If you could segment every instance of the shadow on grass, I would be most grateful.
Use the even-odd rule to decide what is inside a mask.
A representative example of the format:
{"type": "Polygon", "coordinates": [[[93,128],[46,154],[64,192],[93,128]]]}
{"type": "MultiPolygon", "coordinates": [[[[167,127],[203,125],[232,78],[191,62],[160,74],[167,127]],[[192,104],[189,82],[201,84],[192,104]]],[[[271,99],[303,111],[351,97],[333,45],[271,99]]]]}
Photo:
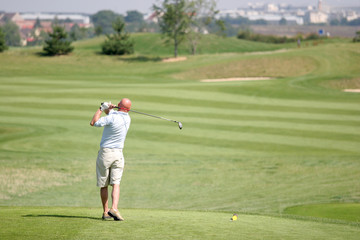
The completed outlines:
{"type": "Polygon", "coordinates": [[[131,55],[110,55],[104,54],[104,53],[100,51],[96,51],[95,54],[99,56],[103,56],[118,57],[118,58],[120,61],[129,62],[160,62],[163,60],[161,57],[157,57],[139,56],[135,56],[131,57],[131,55]]]}
{"type": "Polygon", "coordinates": [[[158,57],[153,57],[141,56],[137,56],[135,57],[123,57],[119,58],[120,61],[129,62],[158,62],[162,61],[162,58],[158,57]]]}
{"type": "Polygon", "coordinates": [[[27,214],[29,215],[24,215],[21,217],[30,217],[37,218],[46,217],[61,218],[78,219],[88,219],[102,221],[102,220],[99,216],[99,218],[83,216],[79,216],[63,215],[57,215],[53,214],[41,215],[27,214]]]}
{"type": "Polygon", "coordinates": [[[44,52],[35,52],[34,54],[39,57],[49,57],[49,58],[53,57],[66,56],[70,56],[71,54],[72,53],[64,54],[56,54],[54,55],[48,54],[44,52]]]}
{"type": "Polygon", "coordinates": [[[44,52],[36,52],[35,55],[41,57],[52,57],[44,52]]]}

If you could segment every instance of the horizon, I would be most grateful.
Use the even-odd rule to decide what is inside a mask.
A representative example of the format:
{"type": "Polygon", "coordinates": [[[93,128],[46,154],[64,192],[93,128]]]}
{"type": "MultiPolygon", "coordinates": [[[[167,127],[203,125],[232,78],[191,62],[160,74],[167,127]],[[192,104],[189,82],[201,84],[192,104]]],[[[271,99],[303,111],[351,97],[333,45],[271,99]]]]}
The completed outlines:
{"type": "MultiPolygon", "coordinates": [[[[79,0],[75,2],[68,0],[64,0],[60,2],[56,2],[49,5],[47,0],[34,0],[30,1],[20,0],[14,0],[3,3],[0,9],[0,12],[18,12],[23,13],[27,12],[36,13],[44,12],[53,13],[74,13],[93,14],[102,10],[111,10],[120,14],[124,14],[128,11],[135,10],[144,13],[149,13],[153,4],[158,4],[162,1],[156,0],[149,1],[141,0],[134,0],[121,5],[115,0],[107,0],[103,2],[93,1],[79,0]]],[[[240,0],[236,1],[232,0],[222,0],[217,2],[217,8],[220,10],[227,10],[247,7],[249,0],[240,0]]],[[[318,1],[319,0],[302,0],[298,1],[294,4],[292,0],[271,0],[263,1],[259,0],[258,2],[279,4],[283,3],[298,7],[305,6],[316,6],[318,1]]],[[[360,7],[359,0],[324,0],[322,4],[331,7],[360,7]]]]}

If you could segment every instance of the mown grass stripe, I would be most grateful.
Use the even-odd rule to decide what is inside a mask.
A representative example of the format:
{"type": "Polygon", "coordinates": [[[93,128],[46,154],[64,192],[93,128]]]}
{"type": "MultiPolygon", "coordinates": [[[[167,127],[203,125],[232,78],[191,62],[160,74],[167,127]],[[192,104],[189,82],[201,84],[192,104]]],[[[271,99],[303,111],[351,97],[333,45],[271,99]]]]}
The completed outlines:
{"type": "MultiPolygon", "coordinates": [[[[334,147],[324,146],[314,146],[311,144],[306,144],[302,145],[287,141],[286,142],[286,137],[282,142],[277,139],[273,139],[273,141],[264,141],[256,139],[246,140],[231,140],[219,138],[202,137],[194,136],[179,136],[172,134],[156,131],[157,132],[134,130],[139,132],[144,139],[161,142],[165,142],[169,139],[174,142],[192,144],[200,146],[208,146],[228,148],[243,148],[251,150],[273,152],[295,152],[297,151],[305,153],[325,153],[323,152],[340,154],[349,153],[349,149],[338,149],[334,147]]],[[[356,149],[351,148],[352,151],[356,151],[356,149]]]]}
{"type": "Polygon", "coordinates": [[[338,125],[326,124],[320,122],[316,123],[308,123],[308,121],[302,122],[297,122],[293,123],[292,121],[287,121],[287,119],[283,119],[275,122],[274,121],[260,120],[254,119],[256,120],[244,120],[222,119],[210,119],[190,117],[179,119],[184,123],[195,123],[199,124],[203,123],[208,124],[215,124],[233,126],[251,126],[258,127],[256,126],[265,127],[270,127],[270,128],[274,127],[278,128],[302,130],[303,129],[307,130],[322,131],[338,133],[355,134],[357,135],[360,134],[360,127],[356,125],[351,126],[351,121],[349,125],[343,124],[338,125]]]}
{"type": "MultiPolygon", "coordinates": [[[[242,133],[262,133],[278,135],[285,136],[294,136],[311,138],[318,139],[324,139],[337,140],[341,141],[344,140],[354,142],[360,142],[360,135],[356,135],[355,133],[350,134],[329,132],[327,131],[308,130],[304,128],[299,130],[296,130],[292,128],[266,127],[256,126],[229,126],[224,124],[222,125],[217,124],[205,123],[197,124],[191,123],[190,127],[193,128],[206,130],[207,129],[215,129],[223,131],[237,132],[241,134],[242,133]]],[[[156,125],[160,126],[162,124],[153,122],[152,125],[156,125]]]]}
{"type": "MultiPolygon", "coordinates": [[[[252,101],[253,97],[244,99],[240,101],[239,100],[225,100],[221,97],[221,104],[219,101],[207,100],[195,98],[181,97],[170,97],[162,96],[146,93],[140,96],[127,91],[127,94],[131,94],[134,99],[138,102],[144,101],[144,99],[153,103],[161,103],[165,102],[188,106],[189,103],[185,101],[190,101],[193,105],[195,102],[197,106],[219,106],[219,108],[246,109],[254,109],[259,110],[263,108],[281,111],[314,112],[332,113],[330,111],[335,111],[340,114],[360,114],[359,105],[355,108],[351,107],[351,104],[347,104],[352,110],[346,108],[343,103],[341,108],[334,108],[334,104],[326,103],[327,107],[325,107],[321,101],[310,104],[306,101],[299,103],[295,106],[292,101],[285,105],[276,100],[269,98],[265,98],[264,101],[258,101],[256,102],[252,101]]],[[[83,87],[67,90],[71,85],[64,86],[64,90],[68,99],[79,99],[78,91],[81,90],[81,98],[85,102],[86,99],[92,99],[90,94],[91,92],[86,91],[83,87]],[[76,95],[70,94],[72,93],[76,93],[76,95]]],[[[17,101],[16,97],[10,96],[4,99],[17,101]]],[[[53,101],[55,101],[61,97],[54,95],[53,101]]],[[[41,92],[38,88],[34,87],[35,92],[41,92]]],[[[34,96],[32,90],[29,96],[34,96]]],[[[60,93],[64,96],[64,91],[60,93]]],[[[29,94],[29,88],[26,94],[29,94]]],[[[57,88],[56,91],[60,91],[57,88]]],[[[93,91],[96,92],[95,88],[93,91]]],[[[205,95],[203,94],[198,96],[205,95]]]]}
{"type": "MultiPolygon", "coordinates": [[[[342,139],[344,140],[336,139],[338,140],[324,139],[320,140],[316,138],[299,136],[289,135],[281,135],[274,133],[260,132],[262,133],[248,132],[226,131],[215,128],[210,128],[206,130],[201,130],[190,127],[190,134],[186,131],[182,132],[181,137],[194,138],[196,139],[200,137],[205,138],[209,141],[217,142],[222,141],[244,141],[253,143],[258,142],[261,144],[268,143],[282,145],[300,146],[303,147],[307,146],[312,147],[327,149],[333,149],[352,152],[360,152],[360,143],[342,139]],[[213,137],[216,131],[216,141],[214,137],[213,137]]],[[[170,126],[155,129],[157,134],[168,134],[171,130],[170,126]]],[[[139,126],[135,131],[147,131],[148,127],[139,126]]],[[[246,144],[239,142],[238,147],[246,147],[246,144]]],[[[175,140],[180,137],[180,136],[176,136],[173,132],[173,137],[175,140]]],[[[203,143],[205,140],[199,140],[198,143],[203,143]]],[[[231,146],[235,146],[232,143],[231,146]]]]}
{"type": "MultiPolygon", "coordinates": [[[[168,117],[175,118],[183,122],[184,127],[200,128],[204,128],[205,125],[212,129],[216,129],[218,125],[220,129],[236,130],[238,128],[244,128],[277,129],[289,132],[290,128],[296,131],[305,131],[303,132],[312,131],[315,136],[318,131],[323,137],[325,133],[334,134],[343,134],[352,135],[355,137],[360,134],[360,130],[357,124],[350,121],[343,122],[331,121],[296,120],[290,119],[272,119],[252,117],[239,119],[229,118],[225,119],[221,118],[211,118],[213,119],[205,118],[183,117],[169,115],[168,117]]],[[[91,114],[83,114],[87,111],[65,110],[48,110],[44,109],[38,113],[28,113],[28,121],[38,122],[42,124],[43,121],[53,120],[58,122],[61,120],[79,120],[86,124],[91,120],[91,114]]],[[[4,123],[27,123],[18,116],[18,110],[11,108],[5,114],[9,117],[3,120],[4,123]]],[[[141,122],[152,125],[156,125],[159,120],[155,121],[151,119],[146,120],[136,115],[132,115],[132,118],[136,119],[140,119],[141,122]]]]}

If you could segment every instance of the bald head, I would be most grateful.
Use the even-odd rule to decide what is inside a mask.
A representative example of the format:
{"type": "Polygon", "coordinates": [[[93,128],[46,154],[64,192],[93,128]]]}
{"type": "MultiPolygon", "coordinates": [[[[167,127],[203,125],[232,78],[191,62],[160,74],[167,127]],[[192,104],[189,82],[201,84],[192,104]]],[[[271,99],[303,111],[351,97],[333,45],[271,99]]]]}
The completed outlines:
{"type": "Polygon", "coordinates": [[[119,111],[128,112],[131,108],[131,103],[130,99],[126,98],[123,98],[118,105],[119,109],[119,111]]]}

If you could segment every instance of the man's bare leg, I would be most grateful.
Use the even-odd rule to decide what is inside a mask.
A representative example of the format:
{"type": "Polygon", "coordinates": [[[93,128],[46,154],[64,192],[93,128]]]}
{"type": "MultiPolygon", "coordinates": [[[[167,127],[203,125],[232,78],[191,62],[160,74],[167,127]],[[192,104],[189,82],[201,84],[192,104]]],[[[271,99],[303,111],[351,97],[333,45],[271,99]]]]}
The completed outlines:
{"type": "Polygon", "coordinates": [[[118,184],[113,184],[112,195],[112,208],[115,210],[119,209],[118,208],[119,199],[120,195],[120,185],[118,184]]]}
{"type": "Polygon", "coordinates": [[[118,208],[118,205],[120,193],[120,186],[119,184],[115,184],[113,185],[112,194],[112,207],[109,211],[108,214],[112,217],[117,221],[124,221],[124,219],[120,214],[120,213],[117,208],[118,208]]]}
{"type": "Polygon", "coordinates": [[[102,202],[104,213],[107,213],[109,211],[108,204],[108,187],[102,187],[100,190],[100,194],[102,202]]]}

